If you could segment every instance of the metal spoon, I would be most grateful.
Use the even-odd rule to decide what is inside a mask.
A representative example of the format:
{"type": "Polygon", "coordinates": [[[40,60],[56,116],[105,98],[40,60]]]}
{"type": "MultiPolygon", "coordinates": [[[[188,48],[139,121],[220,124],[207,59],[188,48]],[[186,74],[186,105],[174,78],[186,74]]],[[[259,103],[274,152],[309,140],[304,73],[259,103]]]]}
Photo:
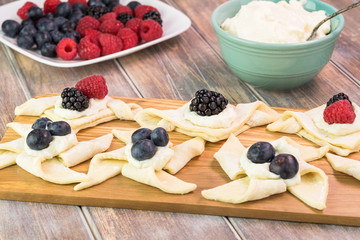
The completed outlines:
{"type": "Polygon", "coordinates": [[[360,1],[357,1],[359,2],[353,4],[338,11],[332,14],[324,19],[316,25],[311,34],[308,38],[307,41],[309,41],[313,39],[316,35],[316,31],[318,30],[321,25],[330,19],[344,12],[356,7],[360,6],[360,1]]]}

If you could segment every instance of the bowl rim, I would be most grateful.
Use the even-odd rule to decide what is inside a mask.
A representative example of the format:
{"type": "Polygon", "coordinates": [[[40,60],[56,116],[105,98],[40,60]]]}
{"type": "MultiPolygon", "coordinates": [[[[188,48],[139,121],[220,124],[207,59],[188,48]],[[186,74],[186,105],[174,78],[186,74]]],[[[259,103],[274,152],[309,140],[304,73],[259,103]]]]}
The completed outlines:
{"type": "MultiPolygon", "coordinates": [[[[255,48],[274,49],[283,49],[281,50],[289,49],[293,49],[306,48],[323,44],[333,40],[337,38],[340,34],[344,27],[345,20],[342,14],[340,14],[336,17],[339,17],[339,24],[335,30],[329,34],[321,38],[309,41],[296,43],[272,43],[260,42],[237,37],[225,31],[216,23],[215,19],[220,11],[227,5],[231,5],[235,2],[241,1],[239,0],[231,0],[226,2],[225,2],[220,5],[216,7],[211,16],[211,23],[216,33],[221,35],[225,39],[247,46],[255,48]]],[[[339,10],[331,5],[326,3],[319,0],[306,0],[308,1],[315,2],[319,4],[324,5],[330,8],[335,12],[339,10]]]]}

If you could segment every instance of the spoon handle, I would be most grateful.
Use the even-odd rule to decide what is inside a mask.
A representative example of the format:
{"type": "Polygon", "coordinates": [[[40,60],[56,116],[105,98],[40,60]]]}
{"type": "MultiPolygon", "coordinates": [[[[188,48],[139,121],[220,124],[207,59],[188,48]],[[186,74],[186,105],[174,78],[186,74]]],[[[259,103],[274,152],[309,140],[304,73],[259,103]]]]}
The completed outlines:
{"type": "Polygon", "coordinates": [[[321,25],[330,19],[344,12],[356,7],[360,6],[360,1],[357,2],[334,13],[330,15],[317,24],[313,30],[311,34],[308,38],[307,41],[308,41],[315,37],[317,31],[321,25]]]}

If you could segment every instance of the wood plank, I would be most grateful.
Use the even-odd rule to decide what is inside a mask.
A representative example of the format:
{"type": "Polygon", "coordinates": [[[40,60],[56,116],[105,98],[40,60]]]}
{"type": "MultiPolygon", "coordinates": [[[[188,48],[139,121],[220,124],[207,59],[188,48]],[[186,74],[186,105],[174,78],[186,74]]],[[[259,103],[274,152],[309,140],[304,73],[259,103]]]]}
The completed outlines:
{"type": "MultiPolygon", "coordinates": [[[[0,197],[6,199],[67,204],[114,207],[163,211],[196,213],[218,215],[235,216],[310,222],[314,222],[360,226],[360,212],[356,211],[360,196],[360,191],[357,180],[349,176],[333,171],[328,163],[324,159],[311,163],[323,169],[328,176],[330,186],[326,209],[322,211],[312,209],[304,204],[289,193],[284,193],[261,200],[237,205],[205,200],[200,194],[201,190],[208,189],[228,182],[228,178],[213,157],[214,153],[219,149],[224,141],[217,143],[207,143],[205,152],[200,156],[189,162],[187,166],[175,176],[185,181],[196,183],[198,187],[194,192],[182,196],[167,194],[157,189],[133,181],[122,176],[115,177],[97,186],[78,192],[72,191],[73,185],[59,186],[46,182],[29,174],[16,166],[12,166],[2,170],[0,178],[0,197]],[[9,180],[13,183],[9,186],[9,180]]],[[[113,128],[126,129],[138,128],[138,123],[117,120],[100,125],[96,127],[80,131],[78,135],[78,140],[87,140],[110,132],[113,128]]],[[[263,126],[249,130],[239,135],[239,139],[246,147],[257,141],[271,141],[279,138],[282,134],[267,132],[263,126]]],[[[152,107],[160,109],[176,108],[182,105],[185,101],[147,99],[121,98],[127,102],[136,102],[145,108],[152,107]]],[[[190,138],[180,133],[170,132],[170,139],[175,145],[190,138]]],[[[8,130],[2,141],[8,141],[18,137],[12,130],[8,130]]],[[[18,116],[16,121],[29,123],[35,119],[34,117],[18,116]]],[[[88,168],[88,162],[75,166],[74,170],[86,172],[88,168]]],[[[125,145],[114,139],[109,150],[114,150],[125,145]]],[[[360,152],[350,157],[360,160],[360,152]]],[[[290,136],[300,142],[307,142],[295,136],[290,136]]]]}
{"type": "Polygon", "coordinates": [[[239,239],[229,229],[225,219],[217,216],[187,214],[167,212],[160,212],[110,208],[105,208],[93,207],[91,213],[100,233],[103,239],[116,239],[119,235],[123,239],[195,239],[239,239]]]}

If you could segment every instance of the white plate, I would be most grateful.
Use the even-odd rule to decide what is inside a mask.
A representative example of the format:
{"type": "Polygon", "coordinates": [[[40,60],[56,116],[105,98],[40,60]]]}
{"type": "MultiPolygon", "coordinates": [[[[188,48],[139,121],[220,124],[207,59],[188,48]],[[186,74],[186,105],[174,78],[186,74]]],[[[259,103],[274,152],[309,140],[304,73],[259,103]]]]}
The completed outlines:
{"type": "MultiPolygon", "coordinates": [[[[96,63],[124,56],[148,47],[166,40],[178,35],[187,30],[191,25],[190,19],[184,14],[178,10],[158,0],[137,0],[144,5],[150,5],[158,9],[161,15],[163,22],[163,36],[160,38],[150,42],[144,43],[135,47],[109,55],[89,60],[80,60],[78,56],[73,60],[67,61],[57,58],[49,58],[41,55],[38,50],[26,50],[17,46],[16,39],[10,38],[4,35],[4,34],[0,29],[0,42],[1,42],[15,50],[37,61],[51,66],[60,67],[77,67],[96,63]]],[[[23,4],[30,0],[21,0],[0,6],[0,25],[7,19],[17,20],[20,24],[21,20],[17,15],[16,12],[23,4]]],[[[43,8],[43,4],[46,0],[32,0],[41,8],[43,8]]],[[[124,0],[119,2],[124,5],[133,0],[124,0]]]]}

